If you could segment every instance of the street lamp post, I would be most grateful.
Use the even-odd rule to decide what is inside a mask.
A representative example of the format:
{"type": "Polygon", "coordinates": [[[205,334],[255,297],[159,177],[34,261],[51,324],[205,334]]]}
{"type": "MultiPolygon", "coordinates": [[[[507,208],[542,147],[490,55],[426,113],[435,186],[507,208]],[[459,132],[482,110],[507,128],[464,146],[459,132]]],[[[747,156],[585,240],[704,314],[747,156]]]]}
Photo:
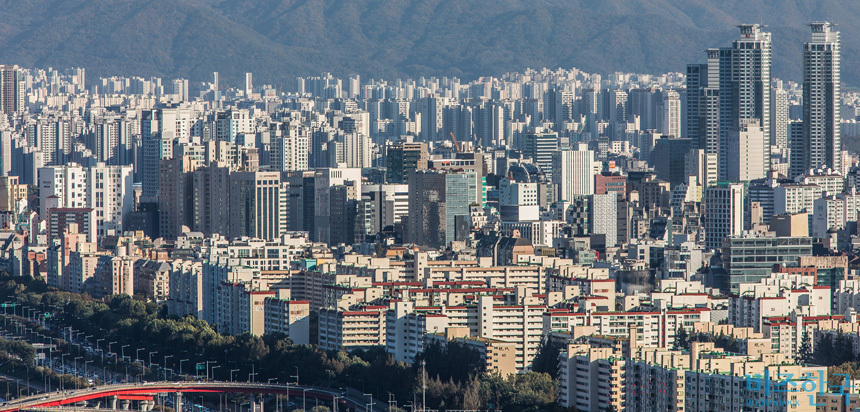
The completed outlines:
{"type": "Polygon", "coordinates": [[[140,363],[142,363],[142,362],[139,357],[140,351],[144,350],[144,348],[138,348],[137,350],[136,348],[136,353],[135,360],[140,363]]]}
{"type": "Polygon", "coordinates": [[[338,399],[342,399],[343,397],[344,396],[334,395],[333,396],[333,411],[336,412],[338,411],[338,399]]]}
{"type": "Polygon", "coordinates": [[[206,379],[209,380],[209,364],[212,363],[216,363],[217,365],[217,361],[213,361],[215,360],[211,361],[207,361],[205,362],[206,368],[206,379]]]}
{"type": "Polygon", "coordinates": [[[125,359],[124,350],[127,346],[128,347],[132,345],[124,345],[122,346],[121,347],[121,356],[123,360],[125,359]]]}
{"type": "Polygon", "coordinates": [[[173,357],[173,355],[165,355],[164,358],[164,378],[166,382],[167,380],[167,359],[173,357]]]}
{"type": "Polygon", "coordinates": [[[372,412],[374,403],[373,399],[372,394],[369,394],[365,393],[364,395],[368,397],[370,401],[369,402],[366,406],[366,411],[368,412],[372,412]]]}
{"type": "Polygon", "coordinates": [[[180,359],[179,364],[179,374],[182,375],[183,375],[182,368],[182,363],[185,362],[189,361],[189,359],[180,359]]]}
{"type": "Polygon", "coordinates": [[[230,381],[234,383],[233,374],[235,372],[241,371],[238,369],[231,369],[230,372],[230,381]]]}
{"type": "Polygon", "coordinates": [[[211,371],[212,375],[211,380],[214,381],[215,381],[214,370],[221,367],[221,365],[215,365],[211,367],[211,371]]]}
{"type": "Polygon", "coordinates": [[[253,373],[249,374],[249,381],[254,382],[256,381],[256,377],[257,373],[255,371],[255,364],[251,363],[250,365],[252,366],[252,372],[253,373]]]}
{"type": "Polygon", "coordinates": [[[74,368],[75,382],[75,389],[78,389],[79,376],[78,375],[78,368],[77,363],[78,365],[78,359],[82,359],[82,357],[76,357],[74,360],[74,364],[75,364],[74,368]]]}

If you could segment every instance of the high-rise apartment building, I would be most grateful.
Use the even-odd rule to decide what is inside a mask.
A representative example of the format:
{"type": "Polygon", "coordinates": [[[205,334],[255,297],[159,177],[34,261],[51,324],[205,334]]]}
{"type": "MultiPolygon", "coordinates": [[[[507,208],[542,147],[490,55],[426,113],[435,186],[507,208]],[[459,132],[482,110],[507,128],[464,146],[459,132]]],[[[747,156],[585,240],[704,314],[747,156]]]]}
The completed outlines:
{"type": "Polygon", "coordinates": [[[762,162],[766,172],[770,170],[771,127],[770,123],[771,97],[771,52],[772,46],[771,33],[765,32],[761,24],[739,24],[740,37],[733,41],[731,47],[719,49],[720,151],[720,177],[726,178],[728,171],[726,160],[729,146],[728,141],[731,131],[740,128],[749,123],[757,121],[761,126],[763,135],[762,162]]]}
{"type": "Polygon", "coordinates": [[[275,133],[275,136],[271,138],[270,148],[269,152],[270,156],[270,165],[273,170],[284,171],[308,170],[309,166],[308,161],[309,149],[309,139],[306,131],[296,127],[292,127],[288,124],[283,123],[279,123],[270,127],[270,133],[275,133]]]}
{"type": "Polygon", "coordinates": [[[810,25],[812,32],[812,40],[804,44],[803,55],[803,130],[802,147],[803,155],[798,158],[806,162],[804,169],[824,167],[838,170],[842,169],[841,149],[841,117],[840,113],[841,101],[840,76],[841,53],[840,48],[840,33],[834,30],[829,22],[815,22],[810,25]]]}
{"type": "Polygon", "coordinates": [[[246,71],[245,76],[245,85],[244,89],[246,97],[250,96],[251,93],[253,93],[253,88],[252,73],[246,71]]]}
{"type": "Polygon", "coordinates": [[[97,234],[103,236],[110,233],[120,234],[128,216],[132,211],[134,202],[132,172],[132,166],[106,166],[102,162],[90,167],[83,167],[74,163],[64,166],[52,166],[39,169],[40,215],[47,219],[52,208],[90,208],[94,210],[97,234]]]}
{"type": "Polygon", "coordinates": [[[697,142],[698,148],[715,155],[719,154],[719,126],[720,116],[719,93],[719,49],[707,49],[707,64],[691,64],[687,66],[687,103],[685,137],[690,138],[697,142]]]}
{"type": "Polygon", "coordinates": [[[191,172],[199,168],[200,162],[191,156],[184,155],[175,157],[171,159],[161,159],[159,166],[159,193],[158,198],[159,220],[159,228],[161,236],[167,239],[176,239],[183,231],[183,227],[193,228],[193,203],[195,199],[193,195],[193,176],[191,172]]]}
{"type": "Polygon", "coordinates": [[[681,100],[677,91],[673,90],[668,90],[663,95],[663,101],[660,115],[661,119],[660,125],[663,136],[681,137],[681,100]]]}
{"type": "Polygon", "coordinates": [[[765,172],[770,171],[771,137],[771,33],[764,31],[761,24],[743,24],[738,26],[740,30],[740,37],[734,40],[730,47],[706,50],[707,64],[693,64],[687,66],[687,118],[686,135],[699,141],[698,147],[709,153],[718,154],[719,178],[725,180],[728,174],[728,163],[729,139],[731,131],[743,128],[747,123],[758,122],[764,136],[761,153],[765,172]]]}
{"type": "Polygon", "coordinates": [[[788,92],[784,89],[780,87],[775,87],[772,92],[772,108],[771,115],[772,137],[771,144],[775,146],[781,154],[784,154],[789,146],[788,141],[788,124],[789,120],[788,113],[789,108],[788,97],[788,92]]]}
{"type": "Polygon", "coordinates": [[[193,171],[193,223],[192,230],[200,232],[207,236],[218,233],[226,236],[229,232],[229,224],[231,217],[229,210],[230,170],[223,162],[212,162],[208,165],[193,171]]]}

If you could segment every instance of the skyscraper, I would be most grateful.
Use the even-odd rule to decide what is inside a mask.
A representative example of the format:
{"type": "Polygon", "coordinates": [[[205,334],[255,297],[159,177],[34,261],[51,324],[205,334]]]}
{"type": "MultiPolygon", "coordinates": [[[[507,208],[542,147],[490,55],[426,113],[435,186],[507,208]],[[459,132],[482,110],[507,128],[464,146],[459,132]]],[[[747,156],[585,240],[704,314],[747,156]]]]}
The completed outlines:
{"type": "Polygon", "coordinates": [[[707,49],[707,64],[692,64],[687,66],[687,115],[685,137],[690,138],[697,142],[697,146],[708,154],[719,155],[720,119],[719,90],[719,71],[720,53],[719,49],[707,49]]]}
{"type": "Polygon", "coordinates": [[[788,124],[789,120],[788,113],[788,92],[780,86],[782,82],[778,82],[778,85],[773,89],[772,96],[771,124],[772,128],[772,139],[771,144],[775,146],[783,158],[786,157],[786,149],[789,147],[788,142],[788,124]]]}
{"type": "Polygon", "coordinates": [[[253,93],[253,88],[252,73],[246,71],[245,76],[245,95],[246,97],[250,96],[251,93],[253,93]]]}
{"type": "Polygon", "coordinates": [[[582,143],[578,150],[567,150],[555,151],[552,155],[552,168],[554,172],[552,178],[552,182],[557,186],[557,200],[572,200],[575,195],[588,195],[594,193],[594,152],[586,149],[582,143]]]}
{"type": "Polygon", "coordinates": [[[387,180],[392,183],[406,183],[408,174],[413,171],[426,168],[429,155],[428,149],[426,143],[405,143],[386,147],[387,180]]]}
{"type": "Polygon", "coordinates": [[[732,42],[731,47],[719,49],[720,150],[720,177],[725,179],[727,172],[728,139],[731,130],[741,128],[745,125],[757,120],[761,126],[763,134],[763,154],[762,161],[766,172],[770,170],[770,152],[771,134],[770,119],[771,97],[771,33],[763,31],[763,26],[758,24],[743,24],[738,26],[740,30],[740,37],[732,42]]]}
{"type": "Polygon", "coordinates": [[[409,214],[405,217],[406,225],[405,242],[439,248],[448,246],[451,241],[457,240],[455,226],[456,216],[464,217],[469,216],[469,205],[477,202],[474,189],[475,173],[471,171],[458,172],[442,170],[419,170],[411,173],[408,178],[409,190],[409,214]]]}
{"type": "Polygon", "coordinates": [[[662,134],[666,136],[677,137],[681,137],[681,104],[680,97],[677,91],[673,90],[667,90],[663,95],[660,124],[662,134]]]}
{"type": "Polygon", "coordinates": [[[807,163],[802,169],[823,167],[841,171],[841,154],[840,109],[841,104],[840,89],[840,66],[841,60],[839,31],[832,30],[832,25],[827,22],[815,22],[810,25],[812,32],[812,40],[804,44],[803,55],[803,136],[802,145],[803,155],[797,158],[807,163]]]}
{"type": "Polygon", "coordinates": [[[730,47],[706,50],[707,64],[692,64],[687,66],[687,119],[686,136],[699,140],[698,146],[707,153],[718,153],[719,179],[726,179],[728,172],[727,162],[729,146],[728,141],[731,131],[741,129],[747,124],[757,121],[763,131],[764,139],[762,143],[762,162],[766,172],[770,170],[771,122],[771,34],[762,30],[764,26],[757,24],[739,24],[740,37],[733,41],[730,47]]]}
{"type": "Polygon", "coordinates": [[[558,150],[559,146],[558,141],[558,135],[554,133],[546,133],[541,128],[533,133],[526,134],[522,149],[524,157],[532,159],[532,162],[540,167],[543,172],[551,179],[553,174],[553,153],[558,150]]]}
{"type": "Polygon", "coordinates": [[[236,172],[229,175],[230,193],[229,210],[231,215],[228,227],[230,237],[248,236],[270,240],[278,238],[287,231],[288,223],[288,186],[281,183],[280,172],[270,172],[236,172]]]}
{"type": "Polygon", "coordinates": [[[21,71],[17,65],[0,65],[0,113],[7,114],[13,114],[23,110],[24,104],[24,92],[21,71]]]}

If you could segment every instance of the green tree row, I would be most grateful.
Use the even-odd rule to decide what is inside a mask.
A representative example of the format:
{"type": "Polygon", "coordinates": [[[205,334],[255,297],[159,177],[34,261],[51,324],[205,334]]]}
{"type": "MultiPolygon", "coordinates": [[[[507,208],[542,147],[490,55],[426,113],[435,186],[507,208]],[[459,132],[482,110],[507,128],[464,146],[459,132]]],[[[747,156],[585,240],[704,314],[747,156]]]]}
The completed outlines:
{"type": "MultiPolygon", "coordinates": [[[[126,295],[115,295],[99,301],[87,296],[49,289],[41,281],[28,278],[13,278],[6,274],[0,274],[0,299],[17,301],[55,315],[54,320],[84,333],[117,343],[113,350],[127,346],[125,354],[156,352],[153,362],[167,361],[167,366],[178,372],[181,360],[186,359],[180,374],[201,376],[208,372],[217,380],[245,380],[295,382],[294,374],[298,373],[300,384],[359,388],[384,400],[392,392],[401,406],[420,399],[423,389],[420,360],[426,361],[427,407],[435,409],[498,409],[506,411],[556,410],[556,381],[546,372],[533,372],[505,377],[487,373],[479,354],[465,345],[430,346],[413,365],[395,361],[382,347],[347,352],[322,350],[315,346],[294,344],[285,335],[269,334],[259,337],[248,334],[233,336],[219,334],[207,322],[191,317],[168,317],[155,303],[140,301],[126,295]],[[205,373],[194,366],[207,363],[220,367],[207,368],[205,373]]],[[[549,347],[556,352],[542,355],[546,359],[537,369],[550,372],[559,348],[549,347]]]]}

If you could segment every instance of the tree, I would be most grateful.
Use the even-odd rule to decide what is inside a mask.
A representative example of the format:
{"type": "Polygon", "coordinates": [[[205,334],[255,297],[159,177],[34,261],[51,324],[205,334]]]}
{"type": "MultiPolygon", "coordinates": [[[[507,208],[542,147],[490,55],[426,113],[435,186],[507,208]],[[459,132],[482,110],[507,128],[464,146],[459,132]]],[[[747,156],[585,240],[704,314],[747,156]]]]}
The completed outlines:
{"type": "Polygon", "coordinates": [[[835,365],[834,360],[834,343],[831,334],[825,332],[814,347],[813,356],[815,363],[825,366],[831,366],[835,365]]]}
{"type": "Polygon", "coordinates": [[[852,342],[849,338],[845,336],[843,332],[839,331],[835,340],[834,341],[834,355],[833,353],[834,361],[833,359],[834,365],[839,365],[848,362],[852,362],[854,359],[854,354],[852,342]]]}
{"type": "Polygon", "coordinates": [[[811,338],[807,330],[804,330],[802,335],[800,347],[798,350],[796,358],[796,362],[802,364],[810,363],[813,359],[813,354],[811,338]]]}
{"type": "Polygon", "coordinates": [[[532,371],[537,372],[547,373],[555,380],[558,376],[558,357],[564,346],[559,342],[548,338],[541,341],[537,354],[533,360],[532,371]]]}
{"type": "Polygon", "coordinates": [[[674,350],[682,350],[689,349],[690,345],[690,341],[689,336],[685,328],[682,325],[678,330],[675,336],[675,340],[673,346],[674,350]]]}

